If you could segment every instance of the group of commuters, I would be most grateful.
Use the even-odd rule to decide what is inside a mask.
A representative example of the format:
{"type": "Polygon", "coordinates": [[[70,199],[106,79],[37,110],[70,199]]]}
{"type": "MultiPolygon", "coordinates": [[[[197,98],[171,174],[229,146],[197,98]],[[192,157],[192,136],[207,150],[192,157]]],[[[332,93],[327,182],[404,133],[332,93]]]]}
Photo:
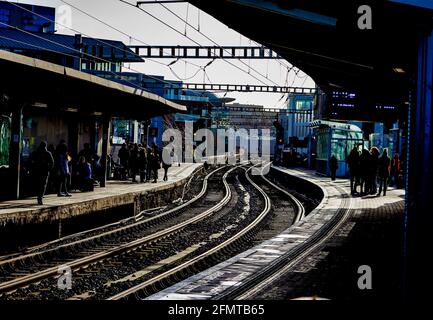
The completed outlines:
{"type": "Polygon", "coordinates": [[[121,179],[124,180],[131,178],[133,182],[137,182],[137,174],[140,178],[140,182],[146,182],[152,180],[155,184],[158,179],[158,171],[161,167],[161,163],[164,170],[164,175],[163,180],[168,181],[168,170],[171,165],[171,161],[162,161],[162,150],[155,144],[150,147],[143,146],[140,144],[128,144],[124,143],[118,152],[119,163],[121,167],[121,179]]]}
{"type": "MultiPolygon", "coordinates": [[[[381,155],[377,147],[373,147],[369,150],[364,148],[360,153],[357,146],[355,146],[348,155],[347,161],[350,177],[350,187],[352,195],[358,194],[365,195],[375,195],[380,196],[382,192],[385,197],[389,181],[396,186],[398,185],[399,176],[401,172],[401,165],[398,153],[396,153],[391,161],[388,155],[388,151],[385,147],[381,155]],[[360,186],[360,192],[356,189],[360,186]]],[[[338,168],[338,162],[333,154],[330,160],[331,177],[335,181],[335,175],[338,168]]]]}
{"type": "Polygon", "coordinates": [[[84,148],[78,153],[78,158],[74,162],[65,140],[61,140],[55,148],[53,144],[47,145],[47,141],[42,141],[38,147],[32,154],[30,158],[30,169],[37,197],[38,204],[43,205],[43,198],[47,188],[56,190],[58,197],[72,197],[68,190],[71,186],[84,192],[93,190],[95,178],[99,176],[102,169],[99,161],[100,157],[92,151],[88,143],[84,144],[84,148]]]}

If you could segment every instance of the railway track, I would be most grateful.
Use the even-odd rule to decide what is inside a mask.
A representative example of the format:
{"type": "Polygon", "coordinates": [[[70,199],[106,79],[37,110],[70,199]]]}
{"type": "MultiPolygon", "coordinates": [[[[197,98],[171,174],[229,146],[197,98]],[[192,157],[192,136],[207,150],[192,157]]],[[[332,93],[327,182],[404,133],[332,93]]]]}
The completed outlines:
{"type": "Polygon", "coordinates": [[[81,267],[125,251],[130,250],[155,239],[160,239],[169,234],[168,230],[173,232],[185,225],[185,221],[197,221],[201,219],[195,216],[194,210],[190,210],[191,206],[196,205],[200,208],[200,203],[204,201],[210,189],[219,190],[222,184],[219,177],[214,177],[222,172],[227,171],[228,167],[224,166],[209,173],[205,178],[200,193],[187,202],[158,215],[131,224],[88,236],[84,232],[84,238],[75,241],[50,247],[54,244],[38,247],[32,252],[0,261],[0,294],[58,275],[58,266],[65,264],[73,268],[81,267]],[[160,230],[156,233],[149,228],[157,226],[160,230]],[[130,238],[135,236],[135,240],[130,242],[130,238]],[[178,223],[183,220],[183,224],[178,223]],[[213,179],[212,183],[208,182],[213,179]]]}
{"type": "MultiPolygon", "coordinates": [[[[0,256],[0,269],[2,265],[2,261],[9,260],[5,263],[10,263],[14,261],[13,258],[21,259],[42,251],[48,252],[50,248],[55,248],[65,244],[71,243],[80,239],[84,239],[94,235],[103,234],[103,232],[112,231],[120,227],[129,226],[133,227],[139,225],[142,220],[168,211],[174,208],[174,213],[177,209],[181,209],[179,205],[186,202],[192,203],[200,198],[200,195],[203,196],[206,189],[207,178],[208,174],[203,167],[193,173],[183,188],[182,195],[180,198],[175,200],[170,204],[163,206],[144,210],[138,214],[118,221],[64,236],[58,239],[18,250],[12,253],[0,256]]],[[[146,219],[145,223],[153,221],[152,219],[148,220],[146,219]]],[[[172,212],[168,212],[169,216],[172,212]]],[[[164,217],[165,215],[160,216],[164,217]]]]}
{"type": "Polygon", "coordinates": [[[215,299],[226,300],[246,300],[253,299],[268,286],[272,284],[276,279],[280,278],[292,269],[296,264],[304,259],[322,245],[335,234],[340,227],[346,222],[350,214],[350,196],[342,187],[335,186],[343,196],[343,201],[342,205],[334,217],[325,226],[320,229],[304,243],[294,250],[288,252],[277,259],[272,263],[266,266],[258,272],[238,286],[234,287],[215,297],[215,299]]]}
{"type": "MultiPolygon", "coordinates": [[[[245,177],[248,181],[258,192],[262,198],[264,204],[263,208],[255,218],[241,230],[223,242],[173,268],[170,269],[159,275],[128,289],[109,298],[108,300],[115,300],[132,298],[135,299],[142,299],[159,290],[174,284],[187,277],[200,271],[208,268],[250,247],[258,240],[264,240],[257,236],[262,230],[264,224],[271,214],[281,215],[280,208],[289,202],[280,203],[281,199],[281,194],[277,195],[275,191],[284,194],[294,209],[293,215],[290,219],[290,223],[281,225],[281,220],[276,219],[280,229],[274,231],[274,235],[286,228],[292,223],[298,219],[302,218],[305,213],[304,209],[298,200],[288,193],[271,182],[262,175],[258,178],[263,180],[260,187],[249,174],[252,168],[245,169],[245,177]]],[[[267,231],[265,235],[269,235],[267,231]]]]}
{"type": "Polygon", "coordinates": [[[64,244],[40,247],[25,255],[0,261],[0,299],[107,299],[112,300],[132,298],[142,299],[187,277],[225,260],[282,231],[306,214],[301,202],[295,197],[262,175],[257,177],[249,175],[252,167],[247,168],[243,165],[232,167],[224,166],[213,171],[205,177],[201,191],[193,198],[177,207],[143,220],[88,237],[64,244]],[[59,266],[67,266],[72,269],[74,286],[80,288],[72,292],[56,290],[56,286],[59,275],[59,266]],[[130,233],[136,234],[135,239],[131,240],[130,233]]]}

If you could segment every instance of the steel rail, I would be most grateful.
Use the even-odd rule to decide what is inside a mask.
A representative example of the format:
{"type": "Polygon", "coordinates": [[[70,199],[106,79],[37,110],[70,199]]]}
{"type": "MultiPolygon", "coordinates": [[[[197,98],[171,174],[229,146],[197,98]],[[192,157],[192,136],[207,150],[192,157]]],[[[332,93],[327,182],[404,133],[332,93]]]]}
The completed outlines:
{"type": "Polygon", "coordinates": [[[274,281],[282,276],[286,273],[299,262],[304,259],[333,236],[336,232],[347,220],[350,214],[352,203],[348,194],[343,188],[335,186],[344,196],[343,204],[339,209],[336,215],[326,224],[312,235],[305,243],[281,256],[272,263],[260,270],[253,276],[246,280],[240,285],[235,288],[230,289],[214,298],[221,300],[245,300],[250,299],[258,293],[263,291],[263,289],[274,281]]]}
{"type": "Polygon", "coordinates": [[[153,278],[128,289],[107,299],[108,300],[117,300],[124,299],[148,287],[154,286],[158,283],[184,271],[188,268],[191,268],[201,262],[214,256],[224,249],[228,248],[231,245],[245,237],[249,233],[253,231],[263,220],[271,210],[271,202],[269,196],[249,177],[248,173],[253,167],[246,170],[246,178],[259,192],[264,198],[265,206],[259,215],[255,218],[253,222],[236,234],[222,243],[203,253],[153,278]]]}
{"type": "MultiPolygon", "coordinates": [[[[105,259],[118,254],[132,250],[150,243],[164,239],[174,235],[182,229],[189,225],[204,219],[220,209],[231,199],[231,191],[226,181],[228,174],[232,171],[237,168],[237,165],[224,174],[223,181],[226,187],[226,193],[224,198],[216,205],[200,214],[181,223],[147,236],[107,250],[103,251],[72,261],[66,264],[72,269],[76,269],[105,259]]],[[[38,272],[20,277],[6,282],[0,283],[0,293],[8,292],[20,287],[57,275],[59,266],[54,266],[38,272]]],[[[195,197],[189,201],[177,207],[170,210],[163,214],[134,224],[134,226],[158,219],[163,215],[165,216],[188,206],[200,199],[206,193],[207,187],[207,181],[213,174],[228,166],[224,166],[215,170],[207,175],[204,181],[202,191],[195,197]]],[[[104,235],[112,235],[114,231],[109,231],[102,235],[98,235],[75,242],[74,244],[86,242],[100,238],[104,235]]],[[[27,258],[34,258],[42,253],[35,253],[18,258],[11,259],[13,262],[22,261],[27,258]]],[[[116,232],[123,232],[132,227],[132,225],[116,229],[116,232]]],[[[70,246],[71,243],[48,250],[53,251],[70,246]]],[[[11,260],[0,261],[0,266],[11,262],[11,260]]]]}

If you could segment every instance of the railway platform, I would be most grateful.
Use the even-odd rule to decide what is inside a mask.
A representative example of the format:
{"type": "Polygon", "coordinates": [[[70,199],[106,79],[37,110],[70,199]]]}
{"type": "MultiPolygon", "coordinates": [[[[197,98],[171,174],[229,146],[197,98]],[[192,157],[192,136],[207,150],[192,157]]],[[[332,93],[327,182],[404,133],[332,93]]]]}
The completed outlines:
{"type": "Polygon", "coordinates": [[[281,173],[299,177],[317,185],[323,190],[323,198],[320,204],[306,217],[273,238],[224,262],[217,265],[147,298],[151,300],[242,299],[268,299],[283,300],[301,298],[348,300],[363,299],[399,299],[402,260],[403,256],[403,228],[404,190],[389,188],[386,197],[367,196],[350,197],[349,181],[344,179],[333,181],[329,178],[316,175],[314,171],[273,167],[281,173]],[[361,289],[358,284],[361,274],[358,268],[362,266],[368,266],[371,271],[371,289],[361,289]]]}
{"type": "Polygon", "coordinates": [[[55,194],[46,195],[44,199],[44,205],[38,205],[35,197],[17,200],[0,202],[0,226],[36,224],[57,221],[123,206],[129,206],[130,209],[137,213],[147,207],[153,207],[163,200],[166,201],[175,200],[182,192],[183,187],[192,175],[203,164],[189,163],[184,163],[179,166],[172,166],[169,170],[168,181],[162,181],[163,173],[163,169],[160,169],[159,176],[160,180],[156,183],[134,183],[130,181],[108,181],[105,188],[100,188],[96,187],[93,192],[77,192],[71,191],[72,197],[59,197],[55,194]]]}

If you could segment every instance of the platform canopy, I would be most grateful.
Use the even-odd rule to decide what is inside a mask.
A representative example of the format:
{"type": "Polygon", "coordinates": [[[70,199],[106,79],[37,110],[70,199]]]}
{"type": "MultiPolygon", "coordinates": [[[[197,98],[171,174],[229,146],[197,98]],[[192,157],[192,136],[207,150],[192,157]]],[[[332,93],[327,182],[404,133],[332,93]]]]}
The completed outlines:
{"type": "Polygon", "coordinates": [[[240,33],[266,46],[311,76],[322,89],[336,89],[340,88],[362,90],[366,90],[370,96],[394,96],[400,93],[407,94],[407,88],[416,69],[417,46],[419,39],[419,30],[427,24],[432,23],[433,6],[429,0],[362,1],[352,0],[218,0],[211,1],[199,0],[190,0],[193,4],[240,33]],[[361,16],[359,10],[361,5],[369,5],[371,9],[372,29],[360,29],[357,22],[361,16]]]}
{"type": "Polygon", "coordinates": [[[25,104],[43,106],[53,110],[76,110],[85,114],[93,114],[97,113],[102,115],[124,117],[140,120],[164,114],[186,111],[186,107],[167,100],[159,96],[136,87],[128,86],[69,68],[40,60],[5,51],[0,50],[0,68],[1,72],[0,83],[0,94],[25,104]]]}

